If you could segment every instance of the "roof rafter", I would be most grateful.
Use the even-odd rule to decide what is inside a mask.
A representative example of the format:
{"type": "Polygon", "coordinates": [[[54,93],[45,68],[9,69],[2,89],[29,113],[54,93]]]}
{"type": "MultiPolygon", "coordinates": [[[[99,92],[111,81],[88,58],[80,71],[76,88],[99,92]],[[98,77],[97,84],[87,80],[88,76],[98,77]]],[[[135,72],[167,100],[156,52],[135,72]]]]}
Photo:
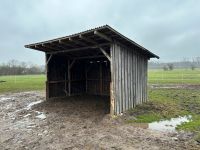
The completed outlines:
{"type": "Polygon", "coordinates": [[[83,42],[79,41],[72,39],[74,38],[69,37],[69,41],[73,42],[81,46],[88,46],[83,42]]]}
{"type": "Polygon", "coordinates": [[[93,44],[97,44],[98,43],[93,40],[80,34],[79,37],[80,38],[88,42],[93,44]]]}
{"type": "Polygon", "coordinates": [[[102,38],[110,42],[114,41],[109,37],[104,34],[99,32],[100,31],[95,30],[94,33],[96,35],[97,35],[102,38]]]}

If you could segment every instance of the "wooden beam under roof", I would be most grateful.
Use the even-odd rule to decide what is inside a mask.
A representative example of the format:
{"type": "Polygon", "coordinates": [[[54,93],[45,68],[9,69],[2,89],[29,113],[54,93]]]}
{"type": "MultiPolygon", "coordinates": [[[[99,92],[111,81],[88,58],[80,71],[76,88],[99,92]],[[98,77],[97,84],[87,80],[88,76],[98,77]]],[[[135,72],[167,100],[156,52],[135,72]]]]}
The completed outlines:
{"type": "Polygon", "coordinates": [[[80,38],[88,42],[94,44],[98,44],[93,40],[80,34],[79,37],[80,38]]]}
{"type": "Polygon", "coordinates": [[[103,44],[99,44],[91,46],[88,46],[76,48],[69,49],[58,51],[54,52],[56,51],[52,52],[48,52],[48,54],[51,54],[64,53],[76,51],[79,51],[87,49],[96,48],[98,48],[102,46],[110,45],[110,43],[105,43],[103,44]]]}
{"type": "Polygon", "coordinates": [[[59,44],[62,44],[68,47],[74,48],[75,47],[70,44],[67,44],[67,43],[60,39],[59,42],[59,44]]]}
{"type": "Polygon", "coordinates": [[[50,48],[47,48],[43,47],[40,45],[35,45],[34,44],[33,49],[36,49],[42,51],[50,51],[48,52],[56,51],[50,48]]]}
{"type": "Polygon", "coordinates": [[[75,40],[70,37],[69,36],[69,41],[73,42],[81,46],[88,46],[83,42],[75,40]]]}
{"type": "Polygon", "coordinates": [[[54,50],[59,51],[61,50],[54,47],[50,46],[49,46],[46,44],[42,44],[42,47],[48,48],[54,50]]]}
{"type": "Polygon", "coordinates": [[[96,35],[97,35],[102,38],[110,42],[112,42],[112,39],[104,34],[99,32],[100,31],[95,30],[94,33],[96,35]]]}

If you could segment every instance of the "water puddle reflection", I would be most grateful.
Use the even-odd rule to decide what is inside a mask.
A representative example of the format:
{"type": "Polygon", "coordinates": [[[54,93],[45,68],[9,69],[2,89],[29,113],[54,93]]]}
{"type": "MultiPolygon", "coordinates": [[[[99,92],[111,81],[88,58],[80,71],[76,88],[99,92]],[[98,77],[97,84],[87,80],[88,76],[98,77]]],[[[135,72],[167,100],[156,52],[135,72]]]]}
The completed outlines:
{"type": "Polygon", "coordinates": [[[181,118],[181,116],[177,118],[172,118],[169,120],[158,121],[150,123],[133,123],[133,126],[136,127],[147,129],[148,128],[152,130],[162,131],[167,132],[172,132],[176,131],[176,127],[181,124],[185,122],[187,122],[191,121],[192,117],[191,115],[187,116],[182,116],[181,118]]]}

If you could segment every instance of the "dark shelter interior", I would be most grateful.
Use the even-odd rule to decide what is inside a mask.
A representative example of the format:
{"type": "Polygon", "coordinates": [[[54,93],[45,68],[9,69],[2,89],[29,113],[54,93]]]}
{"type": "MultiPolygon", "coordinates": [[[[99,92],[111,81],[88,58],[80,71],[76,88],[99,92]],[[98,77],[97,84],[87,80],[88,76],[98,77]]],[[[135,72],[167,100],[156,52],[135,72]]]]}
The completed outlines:
{"type": "MultiPolygon", "coordinates": [[[[104,57],[97,57],[86,59],[87,56],[82,56],[84,55],[88,55],[84,50],[84,54],[81,56],[85,58],[70,59],[69,54],[61,53],[63,54],[54,55],[51,59],[48,64],[47,75],[48,80],[47,81],[47,85],[49,96],[49,98],[60,97],[78,95],[83,94],[98,95],[105,96],[109,96],[110,90],[111,73],[110,70],[110,62],[104,57]]],[[[92,50],[94,51],[93,53],[97,52],[97,50],[92,50]]]]}

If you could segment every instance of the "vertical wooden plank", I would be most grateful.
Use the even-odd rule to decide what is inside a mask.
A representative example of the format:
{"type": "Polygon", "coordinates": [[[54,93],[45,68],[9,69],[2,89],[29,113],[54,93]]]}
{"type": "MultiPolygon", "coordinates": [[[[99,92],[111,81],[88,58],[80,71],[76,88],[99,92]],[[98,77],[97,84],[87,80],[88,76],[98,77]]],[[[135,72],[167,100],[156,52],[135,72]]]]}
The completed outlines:
{"type": "Polygon", "coordinates": [[[130,83],[129,78],[129,67],[128,69],[129,65],[129,61],[128,63],[129,57],[128,59],[129,55],[128,57],[128,51],[130,50],[126,49],[126,60],[125,58],[126,62],[126,86],[127,100],[127,105],[126,110],[130,109],[129,108],[129,102],[130,104],[129,99],[129,81],[130,83]]]}
{"type": "Polygon", "coordinates": [[[146,88],[146,101],[148,101],[148,58],[146,61],[146,86],[145,84],[146,88]]]}
{"type": "Polygon", "coordinates": [[[136,59],[135,52],[132,52],[132,54],[133,60],[132,58],[133,64],[132,62],[133,66],[133,82],[132,80],[133,88],[133,107],[135,107],[136,101],[136,84],[135,86],[136,80],[135,81],[136,73],[136,60],[135,62],[136,59]]]}
{"type": "Polygon", "coordinates": [[[118,64],[119,74],[118,79],[119,77],[118,81],[119,79],[119,91],[120,97],[119,99],[118,110],[120,114],[122,112],[122,108],[123,94],[122,96],[123,92],[122,94],[122,87],[123,89],[122,85],[123,81],[122,83],[122,53],[120,48],[118,44],[117,46],[118,58],[119,62],[118,60],[119,63],[118,64]]]}
{"type": "Polygon", "coordinates": [[[131,63],[130,68],[130,83],[131,97],[131,104],[130,108],[133,108],[133,99],[134,101],[133,94],[133,86],[134,88],[133,79],[133,54],[132,56],[133,51],[131,49],[130,58],[130,65],[131,63]]]}
{"type": "Polygon", "coordinates": [[[114,64],[115,60],[114,62],[115,55],[114,57],[114,52],[113,45],[114,47],[113,43],[110,48],[111,59],[110,63],[111,75],[110,90],[110,114],[112,115],[116,114],[116,110],[115,107],[116,103],[115,100],[116,102],[115,95],[116,91],[115,80],[115,73],[114,69],[115,71],[114,67],[115,69],[115,62],[114,64]]]}
{"type": "Polygon", "coordinates": [[[128,75],[128,49],[125,49],[126,54],[125,52],[126,56],[125,54],[125,65],[126,71],[125,69],[126,74],[125,81],[126,87],[125,85],[126,89],[125,87],[126,93],[126,110],[128,110],[129,106],[129,96],[128,92],[129,88],[128,90],[128,82],[129,82],[128,78],[129,80],[128,75]]]}
{"type": "Polygon", "coordinates": [[[115,67],[116,65],[115,69],[115,73],[116,77],[115,75],[116,79],[115,77],[116,89],[116,100],[117,98],[116,103],[116,111],[118,115],[120,113],[119,109],[120,105],[120,100],[121,96],[120,95],[120,90],[122,89],[119,88],[120,84],[119,73],[120,68],[118,67],[120,67],[119,64],[120,63],[119,60],[120,62],[119,55],[119,50],[117,44],[115,43],[114,47],[115,49],[115,53],[114,51],[115,57],[115,67]]]}
{"type": "Polygon", "coordinates": [[[122,48],[120,46],[121,56],[121,62],[122,60],[121,67],[122,71],[121,72],[122,86],[122,90],[121,88],[122,94],[122,100],[121,98],[122,102],[122,108],[121,112],[123,112],[125,109],[125,98],[124,85],[124,76],[125,72],[124,65],[124,53],[122,48]]]}
{"type": "Polygon", "coordinates": [[[128,101],[129,101],[128,105],[128,109],[132,108],[131,105],[132,107],[131,96],[131,65],[132,65],[130,61],[131,59],[131,51],[129,48],[128,53],[127,57],[128,55],[128,61],[127,59],[128,63],[127,62],[128,67],[128,89],[127,87],[128,91],[128,101]]]}
{"type": "Polygon", "coordinates": [[[126,76],[127,72],[126,67],[127,63],[126,65],[126,58],[127,60],[126,55],[126,49],[123,47],[122,46],[123,50],[123,55],[124,53],[123,58],[124,66],[123,64],[124,69],[123,80],[124,84],[123,82],[124,87],[123,90],[124,95],[124,99],[123,103],[124,103],[123,111],[125,111],[127,107],[127,96],[126,83],[127,79],[126,76]]]}

